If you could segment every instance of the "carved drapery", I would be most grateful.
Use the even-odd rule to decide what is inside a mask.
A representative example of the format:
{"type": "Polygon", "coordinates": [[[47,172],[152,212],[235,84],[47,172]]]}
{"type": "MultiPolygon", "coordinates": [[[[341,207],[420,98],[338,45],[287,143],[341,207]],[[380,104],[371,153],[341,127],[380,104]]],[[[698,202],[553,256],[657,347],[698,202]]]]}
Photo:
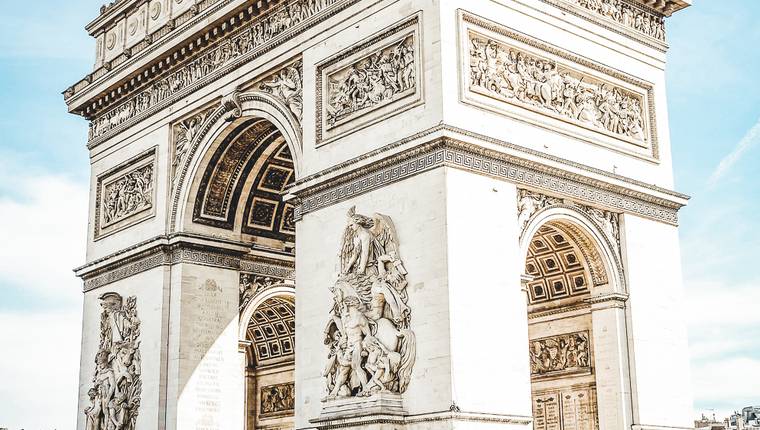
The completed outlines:
{"type": "Polygon", "coordinates": [[[109,292],[100,296],[102,310],[100,325],[100,343],[95,357],[96,369],[92,380],[93,386],[88,390],[89,404],[85,409],[85,430],[113,429],[126,430],[134,430],[139,411],[142,386],[141,375],[140,338],[140,321],[137,315],[137,301],[135,296],[131,296],[124,300],[120,294],[109,292]]]}
{"type": "Polygon", "coordinates": [[[327,393],[326,402],[335,398],[364,397],[379,393],[403,393],[409,384],[412,370],[416,357],[416,338],[410,327],[411,310],[408,306],[406,270],[399,254],[399,243],[393,223],[387,215],[377,214],[370,217],[357,214],[352,206],[348,214],[348,224],[345,229],[340,252],[340,272],[335,283],[330,289],[334,300],[324,335],[329,351],[325,373],[327,393]]]}

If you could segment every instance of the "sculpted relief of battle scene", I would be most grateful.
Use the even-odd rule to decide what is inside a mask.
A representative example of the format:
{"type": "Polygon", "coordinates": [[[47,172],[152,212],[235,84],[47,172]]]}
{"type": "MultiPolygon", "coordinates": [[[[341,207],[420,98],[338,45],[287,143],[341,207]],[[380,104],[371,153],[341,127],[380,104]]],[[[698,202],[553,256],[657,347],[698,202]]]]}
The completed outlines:
{"type": "Polygon", "coordinates": [[[416,337],[410,327],[411,311],[408,305],[406,271],[399,250],[399,242],[393,222],[388,216],[376,213],[370,217],[356,213],[353,207],[349,211],[340,251],[340,272],[330,290],[333,296],[333,304],[324,334],[329,351],[324,373],[327,394],[323,400],[327,401],[339,398],[366,397],[378,393],[403,393],[408,387],[416,357],[416,337]]]}
{"type": "Polygon", "coordinates": [[[92,387],[88,390],[89,404],[84,410],[85,420],[85,430],[134,430],[139,411],[142,390],[140,344],[140,321],[137,315],[136,296],[131,296],[125,299],[117,293],[109,292],[100,296],[102,310],[100,322],[100,342],[95,357],[96,369],[92,379],[92,387]]]}
{"type": "Polygon", "coordinates": [[[401,96],[408,92],[413,91],[416,85],[414,37],[411,35],[391,45],[380,49],[372,53],[367,57],[342,69],[328,75],[328,88],[329,100],[326,108],[328,124],[333,125],[346,118],[401,96]]]}
{"type": "Polygon", "coordinates": [[[150,150],[105,173],[98,178],[98,188],[95,224],[95,234],[96,238],[143,219],[150,215],[154,209],[155,187],[155,150],[150,150]]]}
{"type": "Polygon", "coordinates": [[[665,41],[665,25],[663,17],[653,14],[631,5],[623,0],[558,0],[579,7],[596,15],[616,22],[626,28],[634,30],[644,35],[661,41],[665,41]]]}
{"type": "Polygon", "coordinates": [[[590,349],[588,332],[577,332],[573,333],[532,340],[531,339],[529,352],[531,364],[531,376],[539,377],[576,372],[590,371],[590,349]]]}

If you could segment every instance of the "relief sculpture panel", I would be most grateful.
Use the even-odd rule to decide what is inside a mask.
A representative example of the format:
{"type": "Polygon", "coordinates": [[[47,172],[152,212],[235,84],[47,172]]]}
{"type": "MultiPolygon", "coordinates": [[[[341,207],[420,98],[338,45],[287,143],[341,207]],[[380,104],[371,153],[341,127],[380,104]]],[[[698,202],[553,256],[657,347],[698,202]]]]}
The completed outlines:
{"type": "Polygon", "coordinates": [[[530,342],[529,350],[531,366],[531,375],[533,379],[572,374],[591,372],[591,365],[589,335],[587,331],[579,332],[537,339],[530,342]]]}
{"type": "Polygon", "coordinates": [[[150,216],[154,213],[155,187],[155,148],[154,148],[100,175],[97,181],[95,228],[95,239],[129,226],[150,216]]]}
{"type": "Polygon", "coordinates": [[[88,390],[89,404],[84,410],[85,418],[85,430],[115,429],[122,430],[135,430],[139,410],[142,391],[140,344],[140,321],[137,315],[136,296],[131,296],[124,300],[120,294],[109,292],[100,296],[102,310],[100,324],[100,343],[95,357],[96,369],[92,381],[92,388],[88,390]]]}
{"type": "Polygon", "coordinates": [[[404,109],[415,105],[421,101],[421,73],[419,61],[418,26],[419,17],[415,17],[395,26],[327,60],[318,66],[317,73],[318,91],[321,90],[322,97],[318,99],[318,119],[317,123],[318,141],[333,139],[342,134],[356,128],[370,124],[404,109]]]}
{"type": "Polygon", "coordinates": [[[295,407],[295,383],[284,383],[275,385],[265,386],[260,389],[260,414],[264,417],[283,414],[292,413],[295,407]]]}
{"type": "Polygon", "coordinates": [[[416,338],[410,327],[411,310],[408,305],[406,271],[399,252],[399,242],[393,222],[387,215],[375,214],[370,217],[357,214],[353,206],[349,212],[340,252],[340,272],[334,285],[330,287],[333,298],[333,304],[324,333],[329,352],[324,374],[326,381],[327,396],[324,402],[338,398],[366,397],[379,393],[404,393],[409,383],[416,356],[416,338]]]}
{"type": "Polygon", "coordinates": [[[585,140],[651,157],[657,157],[652,124],[651,85],[629,78],[622,74],[537,41],[503,27],[481,21],[485,28],[468,25],[467,21],[480,21],[464,14],[466,33],[465,39],[466,70],[463,79],[465,101],[530,122],[536,122],[561,132],[567,132],[567,122],[579,128],[573,134],[585,140]]]}

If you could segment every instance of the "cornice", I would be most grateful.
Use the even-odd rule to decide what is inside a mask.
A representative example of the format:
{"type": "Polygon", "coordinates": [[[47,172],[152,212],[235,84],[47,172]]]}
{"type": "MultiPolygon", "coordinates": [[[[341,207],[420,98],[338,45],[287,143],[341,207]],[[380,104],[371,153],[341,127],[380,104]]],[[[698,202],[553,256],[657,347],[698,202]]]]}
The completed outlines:
{"type": "Polygon", "coordinates": [[[88,291],[160,266],[167,266],[184,262],[239,270],[287,279],[294,279],[294,262],[290,259],[274,254],[269,255],[261,251],[252,251],[251,244],[196,234],[179,233],[168,235],[159,235],[92,261],[74,270],[75,274],[85,281],[84,291],[88,291]]]}
{"type": "Polygon", "coordinates": [[[298,219],[308,213],[432,169],[447,166],[472,171],[563,196],[594,206],[600,206],[645,217],[677,226],[677,211],[687,203],[688,196],[646,183],[529,149],[472,132],[441,124],[299,180],[290,191],[300,202],[296,215],[298,219]],[[479,141],[514,151],[519,155],[509,154],[484,147],[479,141]],[[381,159],[383,153],[398,151],[381,159]],[[532,156],[539,161],[530,160],[525,156],[532,156]],[[580,172],[569,171],[567,166],[580,172]]]}
{"type": "Polygon", "coordinates": [[[451,410],[410,415],[399,415],[391,413],[377,413],[370,416],[359,416],[343,418],[320,418],[309,420],[320,430],[334,429],[381,424],[401,425],[422,423],[445,422],[473,422],[507,424],[516,424],[526,426],[532,424],[533,418],[529,416],[511,415],[461,411],[453,402],[451,410]]]}

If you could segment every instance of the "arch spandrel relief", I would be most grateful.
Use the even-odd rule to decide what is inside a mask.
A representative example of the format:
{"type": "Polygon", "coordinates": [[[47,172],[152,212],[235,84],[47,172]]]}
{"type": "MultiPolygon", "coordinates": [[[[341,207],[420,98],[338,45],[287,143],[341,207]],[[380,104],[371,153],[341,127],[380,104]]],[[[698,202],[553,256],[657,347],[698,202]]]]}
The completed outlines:
{"type": "Polygon", "coordinates": [[[334,285],[330,287],[333,298],[333,304],[325,331],[325,344],[330,348],[324,372],[327,394],[322,401],[328,403],[337,399],[370,397],[376,394],[403,394],[407,389],[416,358],[416,338],[410,327],[411,311],[408,305],[406,271],[399,252],[399,242],[393,222],[387,215],[375,214],[370,217],[357,214],[353,206],[349,212],[340,250],[340,272],[334,285]]]}

